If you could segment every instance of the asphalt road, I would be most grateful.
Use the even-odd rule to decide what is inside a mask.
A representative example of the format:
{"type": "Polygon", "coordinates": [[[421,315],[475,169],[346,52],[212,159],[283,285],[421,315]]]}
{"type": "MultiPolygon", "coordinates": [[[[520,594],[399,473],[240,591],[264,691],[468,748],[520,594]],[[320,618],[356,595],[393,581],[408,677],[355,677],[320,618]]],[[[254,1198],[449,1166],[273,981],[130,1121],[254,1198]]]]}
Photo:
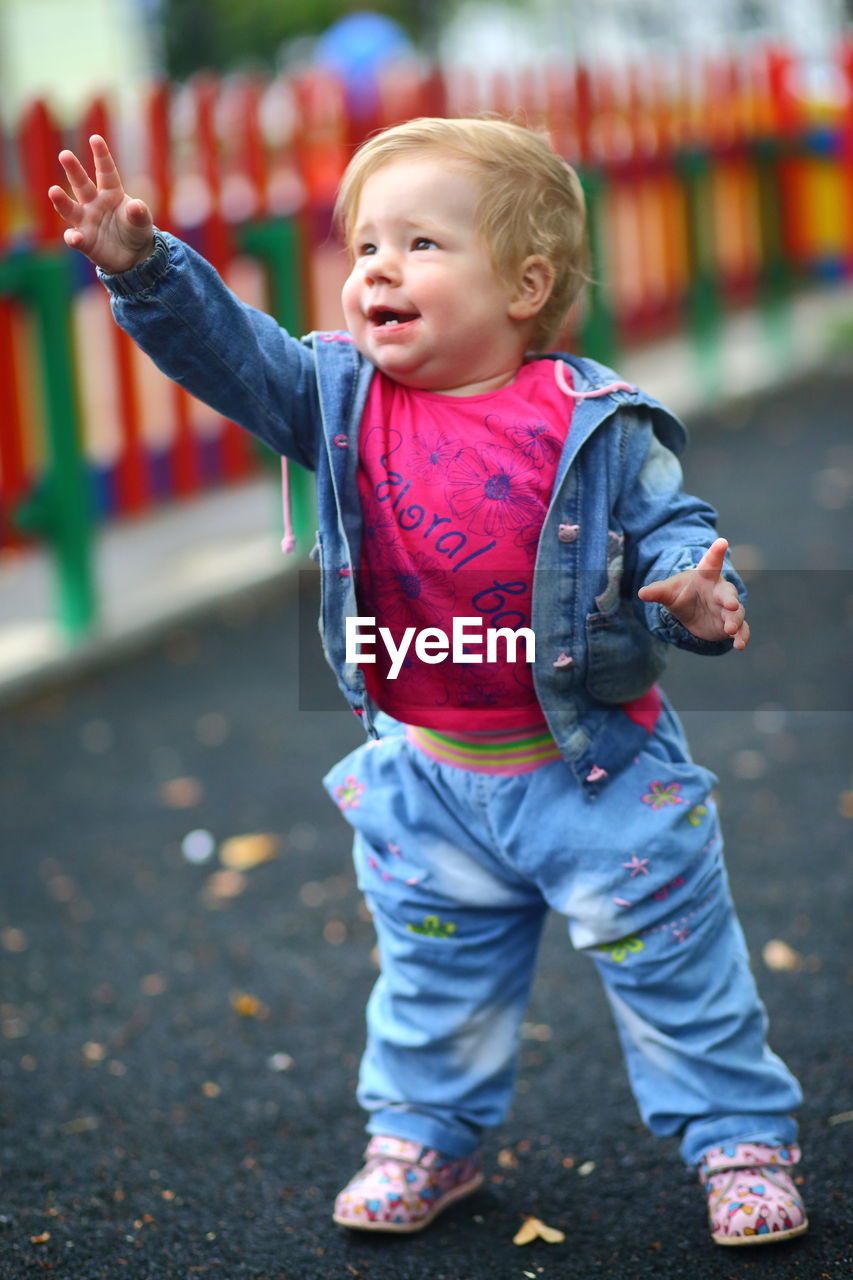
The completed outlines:
{"type": "Polygon", "coordinates": [[[568,1277],[831,1280],[851,1275],[850,836],[853,827],[850,500],[853,492],[852,379],[838,374],[695,426],[687,483],[720,507],[722,528],[752,573],[754,641],[745,655],[676,661],[668,684],[683,713],[696,756],[717,772],[732,881],[771,1023],[771,1041],[803,1081],[804,1186],[813,1219],[810,1235],[775,1249],[721,1250],[707,1242],[702,1197],[671,1143],[654,1140],[638,1123],[607,1008],[591,965],[571,951],[559,920],[549,922],[525,1035],[518,1093],[512,1116],[488,1141],[486,1187],[420,1237],[387,1239],[349,1235],[329,1221],[333,1195],[357,1165],[364,1137],[353,1097],[365,999],[374,976],[372,932],[353,885],[346,827],[318,784],[323,769],[359,739],[359,725],[337,703],[322,668],[299,651],[310,645],[288,592],[268,590],[173,631],[121,662],[32,698],[2,715],[0,810],[0,1084],[2,1088],[0,1262],[1,1280],[191,1279],[492,1280],[568,1277]],[[565,1244],[513,1246],[513,1233],[528,1213],[566,1231],[565,1244]],[[224,843],[247,834],[270,839],[224,843]]]}

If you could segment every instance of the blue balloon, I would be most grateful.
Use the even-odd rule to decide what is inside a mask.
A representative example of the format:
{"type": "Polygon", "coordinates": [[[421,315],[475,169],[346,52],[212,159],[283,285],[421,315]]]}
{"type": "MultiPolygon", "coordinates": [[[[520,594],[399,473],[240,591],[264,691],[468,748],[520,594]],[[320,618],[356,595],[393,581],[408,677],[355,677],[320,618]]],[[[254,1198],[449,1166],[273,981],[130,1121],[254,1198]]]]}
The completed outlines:
{"type": "Polygon", "coordinates": [[[400,25],[388,16],[368,11],[358,11],[347,15],[336,22],[319,38],[315,47],[315,56],[318,63],[327,67],[340,77],[344,84],[350,108],[359,114],[370,112],[376,101],[376,85],[378,74],[387,63],[413,55],[413,46],[400,25]]]}

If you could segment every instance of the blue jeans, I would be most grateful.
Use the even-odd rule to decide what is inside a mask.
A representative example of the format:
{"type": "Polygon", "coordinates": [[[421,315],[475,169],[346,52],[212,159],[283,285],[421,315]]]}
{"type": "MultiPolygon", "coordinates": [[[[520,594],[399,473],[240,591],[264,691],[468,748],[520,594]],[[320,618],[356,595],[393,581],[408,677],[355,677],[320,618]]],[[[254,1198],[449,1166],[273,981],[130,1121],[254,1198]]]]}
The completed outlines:
{"type": "Polygon", "coordinates": [[[765,1042],[766,1021],[728,889],[716,810],[709,793],[715,776],[691,761],[677,718],[666,709],[645,750],[590,801],[561,760],[518,777],[497,777],[436,763],[406,741],[400,725],[382,716],[383,738],[362,745],[333,768],[323,783],[356,832],[354,850],[358,881],[374,918],[382,969],[367,1006],[368,1038],[357,1097],[369,1114],[368,1131],[417,1141],[457,1158],[474,1151],[483,1128],[501,1122],[510,1104],[521,1025],[528,1000],[540,934],[549,907],[566,916],[572,944],[594,958],[617,1022],[631,1084],[643,1119],[656,1135],[681,1135],[681,1155],[693,1166],[710,1147],[748,1140],[786,1146],[797,1138],[790,1112],[802,1099],[797,1081],[765,1042]]]}

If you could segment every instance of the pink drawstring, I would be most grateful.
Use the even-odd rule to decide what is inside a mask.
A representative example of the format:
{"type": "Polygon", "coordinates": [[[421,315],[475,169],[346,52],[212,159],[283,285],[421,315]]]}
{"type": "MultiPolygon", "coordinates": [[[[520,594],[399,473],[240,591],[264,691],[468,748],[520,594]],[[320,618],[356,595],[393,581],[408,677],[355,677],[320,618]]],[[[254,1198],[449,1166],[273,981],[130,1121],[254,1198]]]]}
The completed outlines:
{"type": "Polygon", "coordinates": [[[566,379],[565,364],[561,361],[555,361],[555,379],[559,388],[567,395],[574,399],[581,400],[589,398],[595,398],[619,390],[633,392],[636,388],[631,384],[620,381],[612,383],[598,389],[586,392],[579,392],[570,387],[566,379]]]}
{"type": "Polygon", "coordinates": [[[282,487],[282,501],[284,533],[281,543],[281,549],[284,554],[290,554],[295,550],[296,541],[292,527],[288,467],[288,460],[282,456],[281,463],[282,487]]]}

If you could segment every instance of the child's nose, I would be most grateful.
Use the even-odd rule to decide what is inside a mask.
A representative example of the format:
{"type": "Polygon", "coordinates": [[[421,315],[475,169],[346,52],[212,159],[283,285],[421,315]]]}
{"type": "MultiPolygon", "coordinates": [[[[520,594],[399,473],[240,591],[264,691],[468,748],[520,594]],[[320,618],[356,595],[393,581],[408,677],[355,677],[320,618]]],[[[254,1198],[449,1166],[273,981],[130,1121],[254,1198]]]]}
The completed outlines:
{"type": "Polygon", "coordinates": [[[399,265],[396,256],[392,251],[378,248],[375,253],[368,258],[365,270],[365,276],[368,282],[372,283],[381,282],[396,282],[400,276],[399,265]]]}

